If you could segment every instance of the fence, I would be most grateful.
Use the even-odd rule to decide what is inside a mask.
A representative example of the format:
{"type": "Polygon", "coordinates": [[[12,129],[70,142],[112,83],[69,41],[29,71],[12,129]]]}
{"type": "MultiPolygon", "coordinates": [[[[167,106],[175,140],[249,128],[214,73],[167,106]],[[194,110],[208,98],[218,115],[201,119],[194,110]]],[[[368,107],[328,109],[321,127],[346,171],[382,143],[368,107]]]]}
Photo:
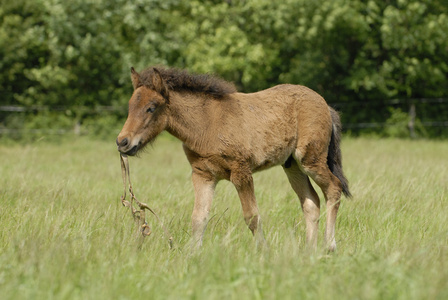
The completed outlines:
{"type": "MultiPolygon", "coordinates": [[[[407,126],[411,137],[415,137],[416,120],[419,120],[418,125],[427,128],[431,128],[436,132],[435,135],[448,136],[448,98],[420,98],[418,99],[396,99],[379,102],[380,101],[362,103],[358,102],[342,103],[328,103],[333,107],[343,113],[343,124],[344,130],[349,130],[355,132],[361,132],[365,130],[377,130],[396,125],[386,120],[390,115],[390,108],[400,109],[404,112],[408,113],[409,118],[407,126]],[[371,110],[375,110],[375,116],[383,116],[383,119],[376,117],[373,121],[365,122],[366,116],[371,110]]],[[[69,110],[73,110],[80,114],[85,114],[103,116],[106,114],[117,115],[122,115],[125,113],[122,107],[110,106],[99,106],[94,108],[88,107],[70,107],[58,106],[54,107],[42,106],[33,106],[29,107],[19,106],[0,106],[0,135],[11,135],[23,133],[38,134],[61,135],[71,133],[82,134],[80,122],[77,122],[72,129],[27,128],[19,127],[10,127],[5,120],[4,114],[21,114],[45,112],[65,113],[69,110]]]]}
{"type": "Polygon", "coordinates": [[[395,99],[383,101],[378,101],[363,103],[359,102],[343,103],[330,103],[331,106],[342,112],[343,115],[351,114],[359,116],[355,122],[352,121],[353,118],[347,118],[343,124],[344,130],[348,130],[358,132],[369,130],[380,130],[389,127],[402,126],[402,124],[393,123],[394,120],[387,119],[391,116],[391,109],[398,109],[407,114],[407,127],[411,138],[416,137],[416,126],[433,129],[432,130],[434,136],[448,136],[448,103],[448,98],[415,98],[411,99],[395,99]],[[374,110],[375,117],[373,121],[365,122],[363,118],[368,119],[365,113],[374,110]]]}
{"type": "Polygon", "coordinates": [[[111,115],[124,115],[124,111],[123,108],[114,106],[98,106],[93,108],[81,106],[76,107],[56,106],[52,107],[46,106],[31,106],[27,107],[23,106],[0,106],[0,135],[13,136],[18,136],[25,133],[28,134],[62,135],[67,134],[73,134],[80,135],[86,133],[81,130],[81,123],[78,121],[74,122],[73,127],[69,129],[65,128],[28,128],[21,126],[16,126],[11,126],[8,121],[7,115],[14,114],[22,115],[23,123],[27,114],[37,114],[45,112],[50,112],[58,114],[65,114],[69,111],[73,111],[80,115],[98,116],[111,115]]]}

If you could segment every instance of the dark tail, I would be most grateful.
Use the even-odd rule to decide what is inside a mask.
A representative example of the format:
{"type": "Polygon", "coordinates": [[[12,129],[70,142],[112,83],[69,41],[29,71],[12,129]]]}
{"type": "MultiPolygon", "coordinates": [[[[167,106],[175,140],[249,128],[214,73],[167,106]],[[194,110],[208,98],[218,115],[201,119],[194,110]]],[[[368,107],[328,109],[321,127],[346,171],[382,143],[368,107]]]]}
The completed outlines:
{"type": "Polygon", "coordinates": [[[338,112],[331,108],[330,110],[333,126],[331,138],[329,146],[327,161],[329,168],[334,175],[339,179],[342,184],[342,192],[347,198],[351,198],[352,196],[349,190],[348,181],[345,177],[343,173],[342,166],[342,157],[340,148],[341,136],[341,131],[342,127],[340,119],[338,112]]]}

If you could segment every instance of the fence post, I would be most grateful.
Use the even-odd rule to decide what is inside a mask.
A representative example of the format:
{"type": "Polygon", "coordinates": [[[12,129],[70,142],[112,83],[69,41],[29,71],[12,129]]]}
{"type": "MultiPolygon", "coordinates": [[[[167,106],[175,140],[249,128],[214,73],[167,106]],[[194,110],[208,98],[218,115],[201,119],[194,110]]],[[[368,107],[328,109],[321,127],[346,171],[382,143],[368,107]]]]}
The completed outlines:
{"type": "Polygon", "coordinates": [[[74,134],[79,136],[81,133],[81,124],[79,120],[75,123],[74,130],[74,134]]]}
{"type": "Polygon", "coordinates": [[[411,103],[410,105],[409,114],[410,119],[409,120],[408,126],[411,138],[414,139],[416,138],[415,130],[415,126],[416,110],[415,103],[411,103]]]}

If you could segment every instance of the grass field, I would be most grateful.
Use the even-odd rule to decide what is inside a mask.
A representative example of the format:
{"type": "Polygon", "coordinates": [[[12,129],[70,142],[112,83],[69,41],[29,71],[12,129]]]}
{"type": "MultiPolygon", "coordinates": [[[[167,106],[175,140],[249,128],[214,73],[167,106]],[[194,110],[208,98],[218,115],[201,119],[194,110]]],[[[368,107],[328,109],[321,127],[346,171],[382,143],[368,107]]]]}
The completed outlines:
{"type": "MultiPolygon", "coordinates": [[[[299,203],[280,167],[255,174],[255,186],[270,252],[256,252],[252,237],[244,222],[237,194],[229,183],[221,182],[218,186],[210,221],[204,239],[204,247],[195,254],[187,250],[193,197],[189,166],[179,143],[163,135],[140,159],[130,158],[132,181],[137,197],[156,210],[173,235],[176,247],[170,251],[162,230],[152,216],[148,216],[153,233],[140,248],[134,234],[135,228],[129,212],[120,205],[122,186],[119,158],[113,141],[95,141],[86,138],[49,142],[45,139],[26,145],[8,143],[0,146],[0,299],[415,299],[448,299],[448,143],[444,141],[417,141],[362,139],[347,139],[343,141],[344,168],[354,196],[352,200],[343,199],[337,223],[338,252],[327,256],[323,249],[311,254],[305,250],[305,226],[299,203]]],[[[323,221],[319,238],[321,244],[323,237],[323,221]]]]}

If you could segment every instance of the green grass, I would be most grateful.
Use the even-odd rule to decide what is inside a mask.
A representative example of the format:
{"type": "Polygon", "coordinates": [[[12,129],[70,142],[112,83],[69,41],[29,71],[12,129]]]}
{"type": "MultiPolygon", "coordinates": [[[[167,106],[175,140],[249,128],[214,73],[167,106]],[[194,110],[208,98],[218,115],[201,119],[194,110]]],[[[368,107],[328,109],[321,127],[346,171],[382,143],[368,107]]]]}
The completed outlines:
{"type": "MultiPolygon", "coordinates": [[[[338,251],[328,256],[322,249],[313,254],[306,251],[304,221],[298,202],[280,166],[254,175],[256,191],[270,253],[260,253],[256,251],[252,237],[243,220],[239,201],[233,186],[223,181],[218,186],[210,221],[204,237],[204,247],[195,254],[187,250],[190,232],[190,219],[193,203],[193,191],[190,179],[190,169],[179,142],[163,136],[139,159],[130,158],[131,175],[136,196],[157,211],[174,236],[177,248],[170,251],[162,230],[153,216],[148,216],[153,233],[140,248],[134,234],[135,228],[129,212],[120,203],[122,188],[120,165],[113,139],[108,142],[77,138],[56,143],[44,139],[28,145],[6,144],[0,146],[0,299],[327,299],[448,299],[448,142],[424,141],[349,139],[343,141],[344,168],[351,185],[353,200],[343,199],[337,223],[338,251]]],[[[322,221],[319,239],[322,248],[323,225],[322,221]]]]}

